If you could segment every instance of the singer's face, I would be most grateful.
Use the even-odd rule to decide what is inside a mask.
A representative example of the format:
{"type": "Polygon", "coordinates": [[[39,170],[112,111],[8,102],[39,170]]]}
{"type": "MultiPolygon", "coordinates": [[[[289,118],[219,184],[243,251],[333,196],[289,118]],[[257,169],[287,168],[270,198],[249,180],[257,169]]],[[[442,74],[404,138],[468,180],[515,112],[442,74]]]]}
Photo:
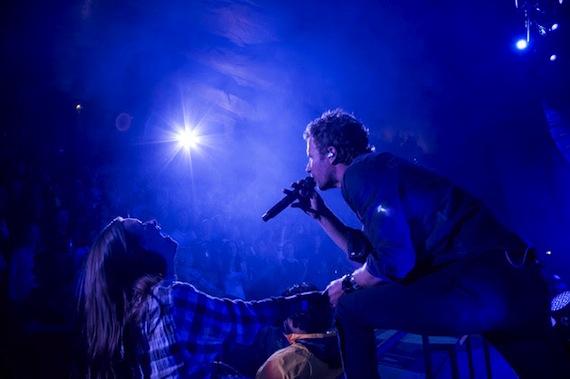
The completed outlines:
{"type": "Polygon", "coordinates": [[[321,154],[312,137],[309,137],[307,141],[307,150],[308,162],[306,170],[313,178],[317,186],[321,190],[326,190],[335,187],[336,181],[334,174],[333,166],[330,159],[323,154],[321,154]]]}

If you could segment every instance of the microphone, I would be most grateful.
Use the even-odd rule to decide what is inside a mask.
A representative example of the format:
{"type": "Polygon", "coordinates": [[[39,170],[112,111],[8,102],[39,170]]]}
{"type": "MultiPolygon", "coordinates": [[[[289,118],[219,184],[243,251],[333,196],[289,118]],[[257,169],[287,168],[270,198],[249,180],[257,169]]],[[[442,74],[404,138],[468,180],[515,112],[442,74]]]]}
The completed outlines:
{"type": "Polygon", "coordinates": [[[270,209],[263,214],[262,217],[263,221],[267,221],[272,218],[278,215],[282,211],[299,198],[299,194],[300,190],[312,191],[315,187],[315,183],[313,178],[309,176],[302,180],[301,181],[300,185],[293,185],[294,190],[289,192],[287,195],[270,209]]]}

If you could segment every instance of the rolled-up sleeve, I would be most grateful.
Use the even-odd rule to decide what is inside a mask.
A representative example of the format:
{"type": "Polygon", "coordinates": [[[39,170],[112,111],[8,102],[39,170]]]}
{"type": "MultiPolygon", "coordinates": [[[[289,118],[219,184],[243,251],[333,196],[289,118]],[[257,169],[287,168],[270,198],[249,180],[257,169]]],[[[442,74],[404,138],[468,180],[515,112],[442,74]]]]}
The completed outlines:
{"type": "Polygon", "coordinates": [[[364,263],[366,260],[368,255],[372,252],[373,248],[372,246],[362,231],[357,229],[351,228],[349,227],[347,230],[345,235],[347,242],[348,255],[351,260],[361,263],[364,263]]]}

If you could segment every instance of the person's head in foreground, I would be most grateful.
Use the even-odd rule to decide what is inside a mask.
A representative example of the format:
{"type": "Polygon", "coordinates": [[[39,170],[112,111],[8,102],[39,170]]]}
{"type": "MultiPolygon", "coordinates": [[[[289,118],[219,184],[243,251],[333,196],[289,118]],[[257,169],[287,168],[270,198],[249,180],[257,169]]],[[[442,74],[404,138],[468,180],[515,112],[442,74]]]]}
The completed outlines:
{"type": "Polygon", "coordinates": [[[141,309],[136,306],[141,304],[144,297],[149,295],[151,288],[165,277],[173,260],[178,245],[172,239],[161,234],[160,228],[155,221],[143,222],[137,219],[116,217],[100,234],[92,247],[87,259],[81,289],[82,303],[85,320],[85,328],[88,356],[92,362],[92,369],[104,372],[112,372],[112,362],[117,360],[122,339],[123,326],[128,322],[136,319],[141,309]]]}

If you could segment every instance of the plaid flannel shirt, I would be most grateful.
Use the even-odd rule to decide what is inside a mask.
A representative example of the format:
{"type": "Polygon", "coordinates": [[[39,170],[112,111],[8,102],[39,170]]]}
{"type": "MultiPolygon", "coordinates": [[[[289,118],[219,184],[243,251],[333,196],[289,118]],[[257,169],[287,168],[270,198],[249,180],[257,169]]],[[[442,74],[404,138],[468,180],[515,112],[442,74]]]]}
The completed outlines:
{"type": "Polygon", "coordinates": [[[269,299],[257,301],[246,301],[216,298],[199,291],[190,284],[181,282],[160,282],[153,290],[153,296],[148,298],[143,318],[134,332],[135,344],[134,358],[130,360],[134,376],[138,378],[210,378],[212,371],[212,362],[219,358],[223,343],[251,344],[260,328],[277,322],[282,308],[278,299],[269,299]]]}

